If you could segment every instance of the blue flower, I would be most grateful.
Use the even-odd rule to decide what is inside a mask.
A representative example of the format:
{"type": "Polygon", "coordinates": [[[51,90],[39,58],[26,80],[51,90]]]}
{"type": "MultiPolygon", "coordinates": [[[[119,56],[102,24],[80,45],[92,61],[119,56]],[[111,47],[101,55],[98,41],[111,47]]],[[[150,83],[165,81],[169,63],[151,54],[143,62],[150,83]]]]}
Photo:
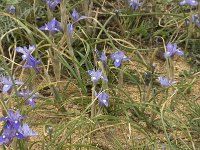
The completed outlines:
{"type": "Polygon", "coordinates": [[[47,5],[48,4],[51,11],[54,11],[56,6],[59,4],[60,4],[60,0],[46,0],[47,5]]]}
{"type": "Polygon", "coordinates": [[[41,72],[39,70],[38,64],[39,65],[41,61],[40,60],[36,60],[31,54],[31,53],[35,48],[35,46],[29,46],[29,50],[27,47],[21,48],[23,47],[18,47],[17,46],[16,51],[21,53],[23,54],[22,57],[23,60],[26,60],[26,62],[24,66],[22,67],[27,68],[33,68],[37,73],[41,72]]]}
{"type": "Polygon", "coordinates": [[[18,133],[22,134],[24,138],[26,138],[32,136],[37,136],[38,134],[37,133],[32,131],[29,126],[25,123],[23,123],[23,125],[19,127],[18,132],[18,133]]]}
{"type": "Polygon", "coordinates": [[[61,28],[60,23],[61,22],[57,21],[54,17],[52,20],[43,26],[39,28],[41,30],[48,31],[53,35],[57,32],[59,32],[61,28]]]}
{"type": "Polygon", "coordinates": [[[107,62],[107,58],[104,52],[103,51],[100,57],[99,56],[99,60],[100,60],[106,63],[107,62]]]}
{"type": "Polygon", "coordinates": [[[200,26],[200,20],[198,15],[196,14],[194,15],[192,15],[192,22],[195,23],[199,28],[200,26]]]}
{"type": "Polygon", "coordinates": [[[104,52],[100,53],[102,54],[100,55],[98,50],[95,50],[95,52],[98,58],[98,60],[103,62],[104,64],[105,67],[107,63],[107,58],[104,52]]]}
{"type": "Polygon", "coordinates": [[[107,66],[107,58],[104,52],[101,52],[103,53],[99,56],[99,60],[103,62],[103,65],[105,69],[107,66]]]}
{"type": "Polygon", "coordinates": [[[38,66],[41,62],[40,60],[35,60],[35,59],[31,54],[30,57],[27,58],[26,63],[23,67],[26,68],[33,68],[36,72],[37,74],[38,72],[39,74],[40,70],[38,66]]]}
{"type": "Polygon", "coordinates": [[[20,120],[26,118],[26,116],[23,116],[21,115],[19,109],[16,113],[12,110],[8,110],[8,116],[6,117],[2,117],[1,120],[6,121],[8,121],[6,122],[14,127],[14,129],[16,129],[17,130],[20,126],[20,120]]]}
{"type": "Polygon", "coordinates": [[[8,144],[12,142],[14,135],[15,137],[16,130],[13,128],[12,127],[8,122],[3,129],[2,135],[0,137],[0,145],[3,144],[8,144]]]}
{"type": "Polygon", "coordinates": [[[73,20],[76,21],[79,19],[79,15],[77,11],[75,10],[77,9],[73,9],[72,16],[73,20]]]}
{"type": "Polygon", "coordinates": [[[8,5],[7,8],[7,12],[10,14],[15,14],[16,12],[16,7],[12,5],[8,5]]]}
{"type": "MultiPolygon", "coordinates": [[[[24,134],[22,134],[16,130],[15,135],[14,133],[14,137],[16,137],[18,139],[22,139],[26,138],[22,135],[24,134]]],[[[18,130],[19,130],[19,129],[18,128],[18,130]]]]}
{"type": "Polygon", "coordinates": [[[38,94],[33,94],[34,91],[31,91],[31,93],[28,87],[25,93],[24,91],[18,92],[18,95],[24,97],[26,99],[26,103],[29,104],[33,109],[35,105],[35,103],[34,99],[37,98],[38,98],[38,94]]]}
{"type": "Polygon", "coordinates": [[[30,46],[29,44],[29,48],[25,46],[23,47],[16,47],[16,51],[23,54],[22,57],[23,60],[26,60],[29,56],[34,49],[35,51],[35,45],[30,46]]]}
{"type": "Polygon", "coordinates": [[[114,62],[115,67],[120,67],[122,62],[122,60],[130,60],[130,59],[126,57],[122,51],[121,50],[116,52],[115,52],[111,55],[111,59],[115,61],[114,62]]]}
{"type": "Polygon", "coordinates": [[[140,0],[129,0],[129,5],[135,10],[136,10],[143,4],[138,1],[140,0]]]}
{"type": "MultiPolygon", "coordinates": [[[[13,84],[11,78],[9,77],[0,77],[0,84],[3,84],[3,89],[2,90],[4,94],[6,93],[11,94],[13,88],[13,84]]],[[[14,84],[19,85],[23,85],[24,83],[18,80],[14,80],[14,84]]]]}
{"type": "Polygon", "coordinates": [[[163,77],[162,76],[158,77],[159,80],[161,85],[164,87],[167,87],[176,83],[177,82],[169,80],[167,77],[163,77]]]}
{"type": "Polygon", "coordinates": [[[25,118],[25,116],[21,116],[19,111],[16,112],[16,115],[13,110],[9,110],[8,113],[8,117],[2,117],[1,120],[6,121],[5,127],[3,129],[2,135],[0,137],[0,144],[10,144],[12,142],[13,138],[21,139],[25,139],[30,136],[34,136],[38,135],[38,134],[32,131],[26,123],[23,123],[22,127],[21,124],[21,119],[25,118]]]}
{"type": "Polygon", "coordinates": [[[182,52],[180,48],[177,48],[177,44],[176,43],[172,44],[169,42],[166,47],[166,52],[164,53],[164,57],[167,58],[172,58],[175,54],[181,56],[185,55],[184,54],[183,50],[182,52]]]}
{"type": "Polygon", "coordinates": [[[102,71],[98,70],[97,71],[93,70],[88,70],[88,74],[91,76],[91,80],[93,83],[97,83],[98,81],[98,80],[102,79],[103,80],[108,81],[108,79],[102,76],[102,71]]]}
{"type": "Polygon", "coordinates": [[[102,52],[101,57],[100,55],[99,60],[103,62],[105,66],[107,63],[107,58],[104,52],[102,52]]]}
{"type": "Polygon", "coordinates": [[[77,13],[76,9],[73,9],[72,15],[72,19],[76,22],[80,20],[80,19],[84,19],[89,17],[83,16],[79,16],[78,11],[77,13]]]}
{"type": "Polygon", "coordinates": [[[191,6],[197,6],[198,5],[198,1],[194,0],[184,0],[178,4],[182,5],[186,5],[187,4],[191,6]]]}
{"type": "Polygon", "coordinates": [[[200,27],[200,20],[198,14],[193,14],[192,17],[191,21],[188,19],[186,19],[186,25],[189,25],[191,22],[195,24],[199,27],[200,27]]]}
{"type": "Polygon", "coordinates": [[[6,124],[4,128],[3,129],[2,135],[0,137],[0,145],[3,144],[10,144],[12,141],[15,136],[17,139],[22,139],[25,137],[14,128],[13,127],[9,122],[6,122],[6,124]]]}
{"type": "Polygon", "coordinates": [[[72,23],[68,23],[67,26],[68,34],[68,36],[71,40],[73,37],[73,31],[74,31],[72,23]]]}
{"type": "MultiPolygon", "coordinates": [[[[199,28],[200,26],[200,20],[198,15],[196,14],[194,15],[192,15],[192,23],[196,24],[199,28]]],[[[190,23],[190,22],[191,21],[187,22],[190,23]]]]}
{"type": "Polygon", "coordinates": [[[104,106],[108,107],[108,101],[109,97],[105,92],[101,92],[97,94],[95,91],[95,96],[99,98],[98,99],[100,105],[104,105],[104,106]]]}

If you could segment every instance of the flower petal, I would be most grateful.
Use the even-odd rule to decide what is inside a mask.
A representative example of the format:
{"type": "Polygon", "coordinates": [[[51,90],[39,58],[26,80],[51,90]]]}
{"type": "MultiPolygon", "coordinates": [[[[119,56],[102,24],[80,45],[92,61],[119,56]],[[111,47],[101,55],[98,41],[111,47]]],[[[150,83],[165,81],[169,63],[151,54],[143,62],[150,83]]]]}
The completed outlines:
{"type": "Polygon", "coordinates": [[[2,91],[4,92],[2,93],[7,93],[7,91],[10,95],[12,89],[12,85],[4,85],[2,91]]]}
{"type": "Polygon", "coordinates": [[[114,63],[115,67],[118,67],[116,68],[120,67],[122,61],[118,59],[115,59],[114,63]]]}

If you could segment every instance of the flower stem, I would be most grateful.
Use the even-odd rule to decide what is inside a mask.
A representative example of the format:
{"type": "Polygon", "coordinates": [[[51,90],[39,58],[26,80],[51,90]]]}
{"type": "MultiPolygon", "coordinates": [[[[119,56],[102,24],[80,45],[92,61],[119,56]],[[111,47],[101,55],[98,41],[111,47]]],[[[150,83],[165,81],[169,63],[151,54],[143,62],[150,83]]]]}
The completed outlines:
{"type": "MultiPolygon", "coordinates": [[[[102,71],[103,77],[107,78],[106,68],[104,66],[103,62],[101,61],[98,62],[99,67],[102,71]]],[[[108,88],[108,82],[104,80],[102,80],[102,88],[103,90],[107,90],[108,88]]]]}
{"type": "Polygon", "coordinates": [[[172,59],[169,59],[169,69],[170,73],[169,71],[170,75],[169,79],[172,81],[174,80],[174,63],[172,59]]]}
{"type": "Polygon", "coordinates": [[[96,112],[95,107],[95,93],[96,83],[93,83],[92,92],[92,100],[91,113],[91,118],[93,118],[94,117],[96,112]]]}
{"type": "Polygon", "coordinates": [[[119,86],[120,88],[123,87],[123,65],[121,63],[121,69],[120,69],[118,74],[119,82],[119,86]]]}

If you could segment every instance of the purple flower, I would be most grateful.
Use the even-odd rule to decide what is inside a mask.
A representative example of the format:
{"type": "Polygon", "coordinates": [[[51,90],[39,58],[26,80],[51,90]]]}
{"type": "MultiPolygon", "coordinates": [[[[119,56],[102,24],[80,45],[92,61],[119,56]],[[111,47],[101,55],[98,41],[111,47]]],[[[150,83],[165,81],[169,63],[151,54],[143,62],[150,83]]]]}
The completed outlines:
{"type": "Polygon", "coordinates": [[[184,54],[183,50],[182,52],[180,48],[177,48],[177,44],[176,43],[172,44],[169,42],[166,47],[166,52],[164,53],[164,57],[167,58],[172,58],[175,54],[181,56],[185,55],[184,54]]]}
{"type": "Polygon", "coordinates": [[[191,21],[188,19],[186,19],[186,25],[190,25],[188,24],[193,23],[196,24],[199,28],[200,26],[200,20],[198,14],[193,14],[192,17],[191,21]]]}
{"type": "Polygon", "coordinates": [[[19,127],[18,132],[23,135],[24,138],[26,138],[30,136],[37,136],[38,134],[37,133],[32,131],[29,126],[25,123],[23,123],[23,125],[19,127]]]}
{"type": "Polygon", "coordinates": [[[15,130],[16,129],[17,130],[20,126],[20,120],[24,118],[26,118],[26,116],[23,116],[21,115],[19,109],[16,113],[12,110],[8,110],[8,116],[6,117],[2,117],[1,120],[6,121],[7,121],[7,123],[13,126],[15,130]]]}
{"type": "Polygon", "coordinates": [[[52,20],[43,26],[39,28],[40,30],[49,31],[52,35],[55,34],[55,33],[60,31],[61,27],[60,26],[60,22],[58,22],[54,17],[52,20]]]}
{"type": "Polygon", "coordinates": [[[10,144],[12,142],[13,138],[21,139],[25,139],[30,136],[34,136],[38,135],[38,134],[32,131],[26,123],[23,123],[22,127],[21,124],[20,120],[26,117],[21,115],[20,116],[20,111],[18,111],[17,110],[16,115],[13,110],[8,110],[8,116],[6,117],[2,117],[1,120],[6,121],[5,127],[3,129],[2,135],[0,137],[0,144],[10,144]]]}
{"type": "Polygon", "coordinates": [[[196,13],[195,15],[192,15],[192,22],[198,25],[199,26],[200,26],[200,22],[199,17],[196,13]]]}
{"type": "Polygon", "coordinates": [[[13,127],[9,122],[6,122],[6,124],[4,128],[3,127],[3,132],[1,136],[0,137],[0,145],[3,144],[10,144],[15,136],[17,138],[19,139],[23,139],[25,137],[14,128],[13,127]]]}
{"type": "Polygon", "coordinates": [[[136,10],[143,4],[138,1],[140,0],[129,0],[129,5],[135,10],[136,10]]]}
{"type": "Polygon", "coordinates": [[[48,4],[51,11],[54,11],[56,6],[59,4],[60,4],[60,0],[46,0],[47,5],[48,4]]]}
{"type": "Polygon", "coordinates": [[[35,45],[30,46],[29,44],[29,48],[25,46],[23,47],[16,47],[16,51],[23,54],[22,57],[23,60],[26,60],[34,49],[35,49],[35,45]]]}
{"type": "Polygon", "coordinates": [[[120,67],[120,66],[122,62],[122,60],[130,60],[130,59],[126,57],[122,51],[121,50],[116,52],[115,52],[111,55],[111,59],[115,61],[114,62],[115,67],[120,67]]]}
{"type": "Polygon", "coordinates": [[[8,5],[7,8],[7,12],[10,14],[15,14],[16,10],[16,7],[12,5],[8,5]]]}
{"type": "Polygon", "coordinates": [[[200,26],[200,20],[198,15],[196,14],[194,15],[192,15],[192,23],[196,24],[199,28],[200,26]]]}
{"type": "Polygon", "coordinates": [[[40,70],[38,66],[39,65],[41,61],[39,60],[35,60],[35,58],[31,55],[27,58],[26,63],[23,67],[26,68],[33,68],[36,72],[37,73],[41,72],[40,71],[40,70]]]}
{"type": "Polygon", "coordinates": [[[40,72],[38,66],[39,65],[41,61],[40,60],[36,60],[31,54],[31,53],[35,48],[35,46],[29,46],[29,50],[28,48],[24,46],[24,48],[20,47],[18,47],[17,46],[16,51],[21,53],[23,54],[22,57],[23,60],[26,60],[26,64],[22,67],[27,68],[32,68],[38,73],[40,72]]]}
{"type": "Polygon", "coordinates": [[[72,16],[73,20],[76,21],[79,19],[79,15],[77,11],[75,10],[77,9],[73,9],[72,16]]]}
{"type": "MultiPolygon", "coordinates": [[[[9,77],[0,77],[0,84],[3,84],[3,89],[2,90],[4,94],[6,93],[11,94],[13,88],[13,84],[11,78],[9,77]]],[[[24,83],[18,80],[14,80],[14,84],[19,85],[23,85],[24,83]]]]}
{"type": "Polygon", "coordinates": [[[18,95],[24,97],[26,99],[26,103],[29,104],[33,109],[35,105],[35,103],[34,99],[37,98],[38,98],[38,94],[33,94],[34,91],[31,91],[31,93],[28,87],[25,93],[24,91],[18,92],[18,95]]]}
{"type": "MultiPolygon", "coordinates": [[[[16,130],[15,135],[14,133],[14,137],[16,137],[18,139],[22,139],[26,138],[22,135],[24,134],[22,134],[16,130]]],[[[19,130],[19,129],[18,128],[18,130],[19,130]]]]}
{"type": "Polygon", "coordinates": [[[186,5],[187,4],[191,6],[197,6],[198,5],[198,1],[194,0],[184,0],[178,4],[182,5],[186,5]]]}
{"type": "Polygon", "coordinates": [[[98,60],[103,62],[104,64],[105,67],[107,63],[107,58],[104,52],[100,53],[102,54],[100,55],[98,50],[95,50],[95,52],[98,58],[98,60]]]}
{"type": "Polygon", "coordinates": [[[68,36],[71,40],[73,37],[73,30],[74,32],[73,25],[70,23],[68,23],[67,25],[68,35],[68,36]]]}
{"type": "Polygon", "coordinates": [[[103,62],[105,66],[107,62],[107,58],[104,52],[102,52],[101,57],[100,55],[99,60],[103,62]]]}
{"type": "Polygon", "coordinates": [[[13,137],[15,133],[15,130],[13,130],[11,125],[9,124],[7,125],[6,123],[6,125],[3,129],[2,135],[0,137],[0,144],[8,144],[12,142],[13,137]]]}
{"type": "Polygon", "coordinates": [[[109,97],[105,92],[101,92],[97,94],[95,91],[95,96],[99,98],[98,99],[100,105],[104,105],[104,106],[108,107],[108,101],[109,97]]]}
{"type": "Polygon", "coordinates": [[[177,83],[174,81],[170,81],[167,77],[163,77],[162,76],[158,77],[159,80],[161,85],[164,87],[167,87],[171,85],[177,83]]]}
{"type": "Polygon", "coordinates": [[[91,76],[91,80],[93,83],[97,83],[98,81],[98,80],[102,79],[103,80],[108,81],[108,79],[102,76],[102,71],[98,70],[97,71],[93,70],[88,70],[88,74],[91,76]]]}
{"type": "Polygon", "coordinates": [[[88,17],[84,16],[79,16],[78,11],[77,13],[76,9],[73,9],[72,15],[72,19],[76,22],[80,20],[80,19],[84,19],[88,17]]]}

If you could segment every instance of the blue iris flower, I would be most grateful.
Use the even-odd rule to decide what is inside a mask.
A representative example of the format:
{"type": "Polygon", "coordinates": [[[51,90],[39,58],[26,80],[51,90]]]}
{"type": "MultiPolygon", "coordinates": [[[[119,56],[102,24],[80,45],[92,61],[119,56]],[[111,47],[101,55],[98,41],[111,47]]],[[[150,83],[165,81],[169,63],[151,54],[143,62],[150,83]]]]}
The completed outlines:
{"type": "Polygon", "coordinates": [[[106,67],[107,63],[107,57],[104,52],[100,53],[102,54],[100,55],[98,50],[95,50],[95,52],[97,56],[99,61],[102,61],[105,67],[106,67]]]}
{"type": "Polygon", "coordinates": [[[34,49],[35,51],[35,45],[31,45],[33,46],[29,45],[29,48],[25,46],[23,47],[16,47],[16,51],[23,54],[22,57],[23,60],[25,60],[30,56],[31,52],[33,52],[34,49]]]}
{"type": "Polygon", "coordinates": [[[140,0],[129,0],[129,5],[135,10],[137,10],[142,4],[142,3],[138,1],[140,0]]]}
{"type": "Polygon", "coordinates": [[[104,52],[101,52],[103,53],[99,56],[99,60],[103,62],[105,67],[107,63],[107,58],[104,52]]]}
{"type": "Polygon", "coordinates": [[[37,73],[41,72],[39,70],[38,64],[39,65],[41,61],[40,60],[36,60],[31,54],[31,53],[35,48],[35,46],[29,46],[29,48],[28,48],[24,46],[24,48],[20,47],[18,47],[17,46],[16,51],[23,54],[22,57],[23,60],[26,60],[26,62],[24,66],[22,67],[27,68],[33,68],[37,73]]]}
{"type": "Polygon", "coordinates": [[[200,20],[198,15],[196,14],[194,15],[192,15],[192,22],[195,23],[199,28],[200,26],[200,20]]]}
{"type": "Polygon", "coordinates": [[[40,70],[38,66],[41,62],[40,60],[35,60],[35,59],[31,54],[30,57],[27,58],[26,63],[23,67],[26,68],[32,68],[37,72],[35,73],[40,73],[40,70]]]}
{"type": "Polygon", "coordinates": [[[72,16],[73,20],[76,21],[79,19],[79,15],[77,11],[75,10],[77,9],[73,9],[72,16]]]}
{"type": "Polygon", "coordinates": [[[130,59],[126,57],[122,51],[121,50],[116,52],[115,52],[111,55],[111,59],[115,61],[114,62],[115,67],[120,67],[122,62],[122,60],[130,60],[130,59]]]}
{"type": "Polygon", "coordinates": [[[60,4],[60,0],[46,0],[47,5],[48,4],[51,11],[54,11],[56,6],[59,4],[60,4]]]}
{"type": "Polygon", "coordinates": [[[164,87],[167,87],[176,83],[177,82],[169,80],[167,77],[163,77],[162,76],[158,77],[159,80],[161,85],[164,87]]]}
{"type": "Polygon", "coordinates": [[[52,20],[43,26],[39,28],[40,30],[49,31],[50,33],[50,34],[54,35],[55,33],[60,31],[61,28],[60,23],[61,22],[57,21],[54,17],[52,20]]]}
{"type": "Polygon", "coordinates": [[[12,110],[8,110],[8,116],[6,117],[2,117],[1,120],[6,121],[10,124],[17,130],[19,128],[20,124],[20,120],[26,118],[26,116],[23,116],[21,115],[19,109],[16,113],[12,110]]]}
{"type": "Polygon", "coordinates": [[[15,14],[16,12],[16,7],[12,5],[8,5],[7,8],[7,12],[10,14],[15,14]]]}
{"type": "Polygon", "coordinates": [[[97,94],[95,91],[95,96],[98,97],[99,104],[102,106],[103,105],[107,107],[108,107],[108,101],[109,97],[105,92],[101,92],[97,94]]]}
{"type": "Polygon", "coordinates": [[[35,92],[33,91],[30,92],[30,90],[28,87],[25,93],[25,91],[18,92],[18,95],[24,97],[26,100],[26,104],[29,104],[33,109],[35,105],[35,100],[34,99],[39,97],[39,95],[37,94],[32,94],[35,92]]]}
{"type": "Polygon", "coordinates": [[[23,123],[23,125],[19,127],[18,132],[18,133],[22,134],[24,138],[26,138],[32,136],[36,136],[39,134],[31,130],[29,126],[27,125],[29,124],[23,123]]]}
{"type": "Polygon", "coordinates": [[[101,56],[99,58],[100,60],[106,63],[107,62],[107,58],[104,52],[102,52],[101,56]]]}
{"type": "Polygon", "coordinates": [[[76,9],[73,9],[72,15],[72,19],[76,22],[80,20],[80,19],[84,19],[89,17],[83,16],[79,16],[78,11],[77,13],[76,9]]]}
{"type": "Polygon", "coordinates": [[[175,55],[183,56],[184,54],[184,52],[180,50],[182,49],[178,48],[176,43],[173,44],[169,42],[166,47],[166,52],[164,53],[164,57],[167,58],[173,58],[174,54],[175,55]]]}
{"type": "Polygon", "coordinates": [[[32,131],[26,123],[23,123],[21,126],[21,119],[26,118],[26,117],[21,115],[19,110],[15,114],[13,110],[8,110],[8,116],[6,117],[2,117],[1,120],[6,121],[5,127],[3,129],[2,135],[0,137],[0,144],[7,144],[7,145],[11,143],[13,139],[14,138],[21,139],[25,139],[30,136],[34,136],[38,135],[38,134],[32,131]]]}
{"type": "Polygon", "coordinates": [[[73,34],[74,30],[73,25],[72,23],[68,23],[67,26],[68,34],[68,36],[71,40],[73,38],[73,34]]]}
{"type": "MultiPolygon", "coordinates": [[[[0,137],[0,145],[3,144],[10,144],[12,141],[15,136],[17,139],[24,139],[25,137],[19,132],[15,128],[14,129],[12,125],[7,122],[6,123],[6,124],[4,128],[3,129],[2,135],[0,137]]],[[[20,130],[20,127],[19,128],[20,130]]]]}
{"type": "MultiPolygon", "coordinates": [[[[13,87],[13,83],[10,77],[0,77],[0,84],[3,84],[3,89],[2,90],[4,94],[6,93],[11,94],[13,87]]],[[[19,85],[23,85],[24,83],[18,80],[14,80],[14,84],[19,85]]]]}
{"type": "Polygon", "coordinates": [[[93,83],[97,83],[100,79],[107,81],[109,80],[105,77],[103,77],[102,72],[101,70],[96,70],[98,71],[92,70],[88,70],[88,74],[91,76],[91,80],[93,83]]]}
{"type": "Polygon", "coordinates": [[[12,128],[11,124],[7,123],[3,129],[2,135],[0,137],[0,144],[7,144],[11,143],[14,136],[15,136],[16,130],[13,128],[12,128]]]}
{"type": "Polygon", "coordinates": [[[192,17],[191,21],[188,19],[186,21],[187,25],[191,24],[189,23],[191,22],[197,25],[199,28],[200,26],[200,20],[198,14],[193,14],[192,17]]]}
{"type": "Polygon", "coordinates": [[[196,0],[184,0],[178,4],[183,5],[187,5],[185,4],[192,6],[198,6],[198,1],[196,0]]]}

